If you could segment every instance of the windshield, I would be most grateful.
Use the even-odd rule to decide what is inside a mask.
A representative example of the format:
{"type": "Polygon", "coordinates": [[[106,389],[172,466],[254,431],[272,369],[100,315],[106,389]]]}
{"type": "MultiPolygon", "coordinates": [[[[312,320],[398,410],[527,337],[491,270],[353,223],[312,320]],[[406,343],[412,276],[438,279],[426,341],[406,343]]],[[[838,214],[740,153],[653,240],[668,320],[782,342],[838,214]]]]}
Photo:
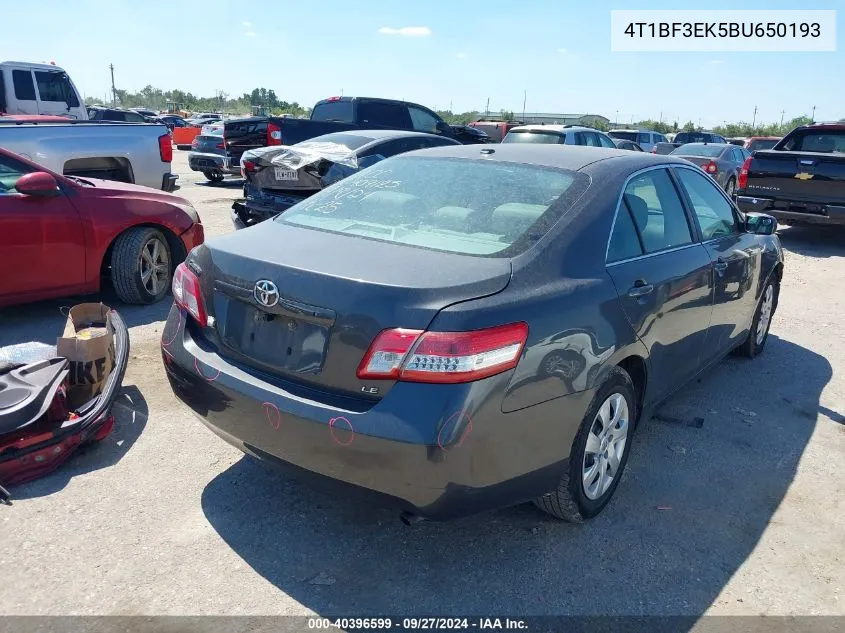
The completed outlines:
{"type": "Polygon", "coordinates": [[[511,130],[505,137],[502,142],[505,143],[522,143],[545,144],[565,144],[565,134],[552,131],[531,131],[511,130]]]}
{"type": "Polygon", "coordinates": [[[689,156],[693,156],[708,157],[712,158],[720,156],[725,149],[725,144],[707,145],[702,145],[688,144],[677,148],[671,152],[671,154],[689,156]]]}
{"type": "Polygon", "coordinates": [[[359,172],[306,199],[275,218],[276,222],[423,248],[463,254],[511,256],[516,251],[520,252],[539,239],[570,206],[589,181],[586,175],[570,171],[551,169],[522,164],[477,160],[399,156],[359,172]]]}
{"type": "Polygon", "coordinates": [[[633,131],[630,132],[626,131],[612,131],[608,133],[611,138],[622,139],[631,141],[636,142],[638,139],[638,133],[633,131]]]}
{"type": "Polygon", "coordinates": [[[326,146],[328,144],[334,144],[346,147],[349,151],[353,151],[364,145],[373,141],[373,138],[359,135],[338,133],[334,134],[328,134],[295,144],[296,148],[317,148],[326,146]]]}
{"type": "Polygon", "coordinates": [[[683,132],[677,134],[674,140],[675,143],[686,143],[709,142],[713,139],[709,133],[689,132],[683,132]]]}
{"type": "Polygon", "coordinates": [[[314,108],[311,115],[311,120],[329,122],[353,123],[354,119],[353,112],[353,103],[350,101],[329,101],[318,103],[314,108]]]}
{"type": "Polygon", "coordinates": [[[842,130],[808,131],[792,135],[785,139],[785,143],[780,149],[791,151],[799,151],[825,153],[841,153],[845,152],[845,129],[842,130]]]}

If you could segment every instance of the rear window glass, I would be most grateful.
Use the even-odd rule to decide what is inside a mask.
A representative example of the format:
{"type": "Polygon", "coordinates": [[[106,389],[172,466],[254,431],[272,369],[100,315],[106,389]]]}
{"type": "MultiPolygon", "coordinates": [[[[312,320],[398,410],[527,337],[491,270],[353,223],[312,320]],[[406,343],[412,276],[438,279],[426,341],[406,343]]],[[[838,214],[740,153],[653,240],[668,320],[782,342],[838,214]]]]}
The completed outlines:
{"type": "Polygon", "coordinates": [[[709,142],[713,142],[717,141],[717,137],[708,133],[690,132],[683,132],[677,134],[674,140],[675,143],[688,143],[709,142]]]}
{"type": "Polygon", "coordinates": [[[525,131],[513,130],[505,136],[502,143],[521,143],[544,144],[565,144],[565,134],[556,132],[532,131],[525,131]]]}
{"type": "Polygon", "coordinates": [[[611,138],[622,139],[631,141],[636,142],[638,139],[638,133],[633,131],[630,132],[626,131],[612,131],[608,133],[611,138]]]}
{"type": "Polygon", "coordinates": [[[31,72],[28,70],[13,70],[12,74],[16,100],[25,101],[32,101],[36,100],[35,89],[31,72]]]}
{"type": "Polygon", "coordinates": [[[416,247],[469,255],[492,256],[512,256],[526,249],[544,234],[588,186],[589,178],[580,173],[505,162],[403,156],[390,159],[357,173],[306,199],[276,218],[276,222],[416,247]]]}
{"type": "Polygon", "coordinates": [[[672,154],[690,156],[697,156],[714,158],[720,156],[725,149],[725,144],[707,145],[695,145],[687,144],[677,148],[670,153],[672,154]]]}
{"type": "Polygon", "coordinates": [[[748,143],[747,149],[751,151],[760,150],[764,150],[773,148],[777,143],[779,139],[762,139],[758,140],[753,140],[748,143]]]}
{"type": "Polygon", "coordinates": [[[339,133],[335,134],[328,134],[296,144],[297,147],[323,146],[327,144],[335,144],[344,146],[351,151],[373,141],[373,138],[357,135],[339,133]]]}
{"type": "Polygon", "coordinates": [[[797,134],[788,138],[781,149],[789,151],[798,151],[828,153],[841,153],[845,152],[845,130],[839,131],[830,131],[797,134]]]}
{"type": "Polygon", "coordinates": [[[353,114],[353,105],[351,101],[335,101],[331,102],[325,102],[317,104],[314,108],[311,115],[311,120],[324,121],[333,121],[345,123],[353,123],[354,119],[353,114]]]}

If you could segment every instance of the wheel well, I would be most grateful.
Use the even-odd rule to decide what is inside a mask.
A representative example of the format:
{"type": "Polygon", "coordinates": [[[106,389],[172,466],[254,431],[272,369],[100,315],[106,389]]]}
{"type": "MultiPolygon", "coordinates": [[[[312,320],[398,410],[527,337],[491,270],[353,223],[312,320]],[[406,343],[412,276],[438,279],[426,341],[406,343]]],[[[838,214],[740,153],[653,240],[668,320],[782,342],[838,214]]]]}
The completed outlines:
{"type": "Polygon", "coordinates": [[[134,184],[134,174],[129,160],[121,157],[89,157],[68,160],[64,165],[62,174],[73,176],[110,179],[134,184]]]}
{"type": "Polygon", "coordinates": [[[101,263],[100,272],[101,278],[110,278],[110,272],[111,258],[115,243],[119,237],[127,231],[136,228],[143,228],[147,227],[156,229],[162,232],[166,239],[171,253],[171,272],[173,272],[178,265],[183,262],[187,254],[184,246],[179,237],[167,228],[163,226],[155,224],[140,224],[129,227],[114,237],[106,250],[101,263]]]}
{"type": "Polygon", "coordinates": [[[629,375],[633,383],[637,399],[637,409],[638,419],[642,412],[645,390],[647,382],[647,370],[644,360],[638,356],[629,356],[618,363],[618,366],[626,371],[629,375]]]}

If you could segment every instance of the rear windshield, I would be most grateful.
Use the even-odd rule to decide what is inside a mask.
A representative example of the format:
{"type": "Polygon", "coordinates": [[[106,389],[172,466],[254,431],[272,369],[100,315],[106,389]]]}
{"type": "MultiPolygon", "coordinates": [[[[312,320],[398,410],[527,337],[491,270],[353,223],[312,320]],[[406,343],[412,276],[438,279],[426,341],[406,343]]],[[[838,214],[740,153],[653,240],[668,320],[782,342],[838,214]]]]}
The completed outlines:
{"type": "Polygon", "coordinates": [[[322,147],[328,144],[334,144],[343,146],[351,151],[355,150],[364,145],[373,141],[373,138],[357,135],[339,133],[335,134],[328,134],[296,144],[296,147],[310,147],[317,146],[322,147]]]}
{"type": "Polygon", "coordinates": [[[544,234],[588,186],[589,180],[586,175],[574,172],[506,162],[409,156],[399,156],[361,171],[319,192],[275,218],[276,222],[423,248],[462,254],[486,256],[512,256],[526,249],[544,234]]]}
{"type": "Polygon", "coordinates": [[[350,101],[329,101],[316,104],[311,115],[311,120],[328,122],[329,121],[348,123],[354,123],[353,108],[353,103],[350,101]]]}
{"type": "Polygon", "coordinates": [[[717,138],[713,135],[709,133],[693,132],[682,132],[677,134],[674,140],[675,143],[686,143],[709,142],[716,142],[717,138]]]}
{"type": "Polygon", "coordinates": [[[673,154],[689,156],[711,157],[711,158],[720,156],[723,151],[725,151],[725,144],[696,145],[688,144],[677,148],[670,153],[673,154]]]}
{"type": "Polygon", "coordinates": [[[772,148],[778,143],[779,139],[761,139],[759,140],[753,140],[748,142],[748,146],[745,148],[751,151],[758,150],[766,150],[772,148]]]}
{"type": "Polygon", "coordinates": [[[638,132],[618,131],[612,131],[608,133],[611,138],[622,139],[631,141],[636,142],[638,141],[638,132]]]}
{"type": "Polygon", "coordinates": [[[502,142],[505,143],[522,143],[545,144],[565,144],[565,134],[551,131],[529,131],[511,130],[505,137],[502,142]]]}
{"type": "Polygon", "coordinates": [[[827,130],[829,131],[805,132],[797,133],[786,138],[784,144],[780,149],[791,151],[798,151],[828,153],[841,153],[845,152],[845,130],[827,130]]]}

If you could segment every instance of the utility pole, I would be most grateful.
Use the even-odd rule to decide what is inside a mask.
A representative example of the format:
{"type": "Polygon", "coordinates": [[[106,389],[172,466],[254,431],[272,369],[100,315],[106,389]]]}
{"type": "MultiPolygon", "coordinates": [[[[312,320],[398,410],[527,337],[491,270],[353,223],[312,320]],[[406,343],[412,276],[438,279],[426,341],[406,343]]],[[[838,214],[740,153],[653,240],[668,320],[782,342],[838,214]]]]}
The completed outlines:
{"type": "Polygon", "coordinates": [[[489,117],[489,96],[487,99],[485,113],[485,118],[489,117]]]}
{"type": "Polygon", "coordinates": [[[527,94],[527,90],[524,90],[524,97],[523,106],[522,119],[524,122],[526,110],[527,94]]]}
{"type": "Polygon", "coordinates": [[[816,107],[817,106],[813,106],[812,108],[811,123],[815,122],[814,119],[814,115],[816,107]]]}
{"type": "Polygon", "coordinates": [[[452,109],[453,107],[453,101],[451,100],[450,99],[449,110],[450,113],[454,111],[452,109]]]}
{"type": "Polygon", "coordinates": [[[659,123],[663,124],[662,123],[662,111],[660,112],[659,123]]]}
{"type": "Polygon", "coordinates": [[[117,105],[117,98],[115,85],[114,80],[114,67],[111,63],[109,66],[111,74],[112,94],[113,100],[112,104],[115,106],[117,105]]]}
{"type": "Polygon", "coordinates": [[[782,128],[783,124],[783,120],[785,112],[785,110],[782,110],[781,115],[780,125],[782,128]]]}
{"type": "Polygon", "coordinates": [[[755,104],[754,110],[752,126],[752,130],[755,128],[756,122],[757,107],[755,104]]]}
{"type": "Polygon", "coordinates": [[[619,111],[617,108],[614,122],[614,126],[618,126],[619,115],[619,111]]]}

